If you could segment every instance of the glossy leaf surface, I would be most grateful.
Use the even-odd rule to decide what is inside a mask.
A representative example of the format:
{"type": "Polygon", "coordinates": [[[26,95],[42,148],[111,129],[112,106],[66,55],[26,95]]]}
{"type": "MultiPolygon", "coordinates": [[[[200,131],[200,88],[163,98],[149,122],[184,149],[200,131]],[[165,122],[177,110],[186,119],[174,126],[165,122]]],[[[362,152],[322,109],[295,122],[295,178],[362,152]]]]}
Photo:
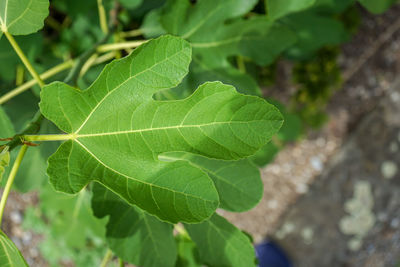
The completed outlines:
{"type": "Polygon", "coordinates": [[[178,37],[165,36],[147,43],[134,51],[129,57],[109,64],[91,87],[82,93],[62,83],[53,83],[42,90],[40,107],[43,114],[65,132],[69,134],[62,138],[68,139],[49,160],[48,172],[51,182],[57,190],[69,193],[77,193],[92,180],[98,181],[130,203],[136,205],[166,221],[198,222],[210,217],[219,204],[218,194],[211,180],[206,173],[186,161],[164,162],[157,159],[159,154],[172,151],[183,151],[218,159],[233,160],[242,158],[253,154],[277,132],[282,123],[281,114],[274,107],[258,97],[245,96],[237,93],[234,88],[217,82],[204,84],[198,88],[194,94],[184,100],[168,101],[156,101],[151,97],[155,92],[176,86],[186,73],[190,60],[190,45],[178,37]]]}

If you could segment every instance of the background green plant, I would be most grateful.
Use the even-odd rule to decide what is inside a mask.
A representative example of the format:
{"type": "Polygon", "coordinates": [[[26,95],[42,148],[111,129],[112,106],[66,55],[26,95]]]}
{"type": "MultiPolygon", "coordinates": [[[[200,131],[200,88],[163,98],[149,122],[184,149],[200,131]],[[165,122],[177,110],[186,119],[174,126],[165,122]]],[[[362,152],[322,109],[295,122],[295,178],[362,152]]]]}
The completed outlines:
{"type": "MultiPolygon", "coordinates": [[[[0,121],[0,138],[14,138],[0,142],[0,175],[10,178],[1,180],[4,186],[24,192],[38,190],[40,205],[27,209],[24,219],[25,227],[43,235],[45,240],[40,246],[40,251],[51,265],[58,266],[60,262],[70,261],[79,266],[89,266],[107,263],[114,254],[122,264],[127,262],[143,266],[254,266],[256,261],[250,238],[217,214],[204,221],[217,207],[240,213],[254,207],[262,197],[262,184],[257,166],[264,166],[288,143],[299,139],[307,127],[319,127],[326,121],[325,106],[334,90],[340,86],[341,79],[337,61],[340,44],[348,40],[359,24],[355,0],[278,0],[252,1],[236,0],[100,1],[56,0],[51,2],[48,14],[48,0],[33,0],[32,10],[26,0],[18,6],[14,0],[9,0],[12,9],[0,4],[1,29],[7,37],[0,37],[0,61],[8,63],[0,65],[0,121]],[[165,37],[136,49],[142,42],[167,34],[179,36],[192,46],[192,61],[186,58],[188,73],[167,66],[141,79],[141,83],[149,84],[155,94],[154,99],[171,101],[188,97],[199,85],[209,81],[220,81],[234,86],[239,92],[260,97],[269,93],[260,84],[274,85],[278,60],[293,62],[293,82],[297,88],[290,104],[286,106],[272,99],[267,98],[283,115],[284,123],[272,140],[259,149],[279,129],[279,122],[273,127],[256,127],[263,137],[261,142],[254,136],[248,139],[255,148],[236,149],[240,143],[224,144],[226,151],[221,148],[217,152],[200,145],[183,152],[176,152],[155,146],[159,159],[170,164],[192,166],[215,188],[214,206],[201,216],[172,216],[167,207],[157,210],[142,202],[133,200],[122,193],[121,184],[100,181],[115,193],[94,182],[81,191],[87,181],[76,180],[76,185],[67,189],[64,176],[69,172],[62,169],[64,165],[55,161],[63,157],[62,151],[72,139],[63,144],[59,151],[50,161],[49,175],[53,186],[49,186],[46,172],[47,160],[60,144],[60,129],[69,134],[76,132],[64,122],[66,118],[80,122],[78,109],[97,97],[82,99],[67,85],[53,83],[41,90],[45,83],[63,80],[67,83],[82,89],[92,85],[92,92],[101,92],[102,79],[115,69],[111,77],[126,76],[124,64],[130,60],[116,61],[105,67],[105,63],[132,54],[137,66],[148,66],[150,56],[141,56],[141,52],[154,56],[174,42],[176,46],[188,43],[180,39],[165,37]],[[52,134],[54,142],[44,142],[38,147],[31,148],[17,157],[17,147],[23,145],[23,153],[31,141],[45,140],[42,134],[52,134]],[[17,173],[10,173],[9,162],[22,163],[17,173]],[[24,55],[16,55],[14,43],[19,44],[24,55]],[[170,224],[191,219],[199,224],[170,224]],[[59,190],[70,193],[79,191],[78,195],[65,195],[54,190],[54,186],[59,190]],[[162,86],[160,76],[165,75],[175,81],[165,80],[162,86]],[[71,109],[71,115],[65,115],[60,107],[71,109]],[[36,113],[41,98],[41,113],[36,113]],[[55,96],[55,92],[63,94],[62,98],[55,96]],[[166,90],[154,90],[155,86],[166,90]]],[[[0,262],[6,266],[21,266],[26,263],[8,237],[1,233],[2,243],[0,253],[13,255],[0,262]]],[[[373,13],[383,13],[395,0],[369,1],[359,0],[360,4],[373,13]]],[[[205,85],[211,91],[250,101],[258,98],[239,96],[220,84],[210,83],[205,85]]],[[[280,114],[265,102],[257,100],[258,110],[264,108],[279,120],[280,114]]],[[[172,120],[173,108],[168,116],[160,117],[160,121],[172,120]]],[[[256,116],[253,109],[249,108],[245,116],[256,116]]],[[[77,163],[85,156],[81,154],[76,154],[77,163]]],[[[77,172],[82,172],[83,166],[75,166],[77,172]]],[[[107,125],[95,119],[93,124],[107,125]]],[[[109,147],[117,147],[119,142],[113,142],[109,147]]],[[[210,97],[208,101],[217,101],[218,97],[210,97]]],[[[237,127],[236,134],[245,130],[237,127]]],[[[167,186],[177,185],[178,179],[167,186]]],[[[151,114],[151,103],[148,112],[142,114],[151,114]]],[[[181,59],[176,64],[185,65],[181,59]]],[[[102,114],[111,109],[110,104],[102,114]]],[[[109,84],[118,83],[117,78],[109,84]]],[[[8,194],[3,194],[4,203],[8,194]]]]}

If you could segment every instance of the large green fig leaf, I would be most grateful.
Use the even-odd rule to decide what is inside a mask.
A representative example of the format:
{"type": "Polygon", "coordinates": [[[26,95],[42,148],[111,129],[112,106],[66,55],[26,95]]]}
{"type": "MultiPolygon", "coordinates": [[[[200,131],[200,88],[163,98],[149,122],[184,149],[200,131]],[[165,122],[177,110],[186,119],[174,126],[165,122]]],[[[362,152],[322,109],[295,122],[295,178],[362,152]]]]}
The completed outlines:
{"type": "Polygon", "coordinates": [[[202,262],[211,266],[249,267],[252,266],[256,266],[255,252],[248,236],[231,224],[224,218],[216,214],[214,214],[210,219],[199,224],[195,224],[185,225],[185,228],[188,232],[191,238],[197,245],[200,258],[202,262]]]}
{"type": "Polygon", "coordinates": [[[346,30],[343,24],[339,20],[321,15],[311,11],[306,11],[298,13],[286,17],[282,19],[282,22],[287,25],[296,32],[298,42],[287,51],[287,54],[290,58],[295,59],[302,60],[314,55],[317,50],[326,45],[337,45],[345,41],[349,38],[349,34],[346,30]],[[329,32],[329,34],[325,33],[329,32]]]}
{"type": "Polygon", "coordinates": [[[42,89],[40,107],[43,114],[67,134],[59,137],[66,140],[49,160],[48,172],[51,182],[56,189],[68,193],[77,193],[92,180],[97,181],[116,193],[125,200],[164,220],[172,222],[198,222],[210,217],[219,204],[218,194],[211,180],[205,172],[185,161],[163,162],[158,159],[158,155],[165,152],[183,151],[218,159],[233,160],[252,155],[277,132],[282,123],[282,117],[278,110],[260,98],[238,94],[233,87],[216,82],[203,84],[189,97],[183,100],[167,101],[156,101],[151,96],[156,92],[176,86],[187,72],[191,53],[190,45],[179,37],[165,36],[148,42],[134,51],[129,57],[110,63],[90,88],[82,92],[65,84],[57,82],[42,89]]]}
{"type": "Polygon", "coordinates": [[[0,230],[0,266],[9,267],[24,267],[24,266],[28,267],[28,265],[20,252],[13,242],[0,230]]]}
{"type": "Polygon", "coordinates": [[[41,29],[44,24],[44,20],[48,15],[49,0],[2,0],[0,3],[0,37],[3,32],[8,32],[13,35],[26,35],[37,31],[41,29]]]}
{"type": "Polygon", "coordinates": [[[92,206],[95,215],[101,218],[109,215],[109,221],[107,225],[107,242],[109,246],[117,256],[126,261],[139,266],[148,267],[152,266],[156,267],[161,266],[170,267],[174,266],[177,254],[173,233],[173,225],[161,221],[138,208],[129,205],[112,192],[99,184],[95,183],[92,189],[93,193],[92,206]]]}
{"type": "Polygon", "coordinates": [[[193,5],[187,0],[170,0],[159,12],[153,13],[144,21],[143,30],[153,34],[152,30],[157,28],[154,21],[158,19],[162,27],[166,32],[181,36],[192,43],[194,60],[190,72],[193,87],[197,86],[207,80],[216,80],[235,85],[240,92],[257,95],[261,94],[258,87],[241,86],[245,80],[251,80],[251,77],[237,70],[229,61],[229,57],[238,55],[251,58],[259,64],[264,65],[271,63],[279,54],[295,42],[295,37],[292,31],[280,24],[276,24],[262,16],[254,16],[247,20],[239,18],[252,9],[257,2],[253,0],[248,1],[238,0],[202,0],[193,5]]]}
{"type": "Polygon", "coordinates": [[[220,207],[229,211],[240,212],[248,210],[252,208],[261,200],[263,192],[263,185],[261,179],[259,169],[250,160],[246,159],[235,161],[226,161],[211,159],[197,155],[180,152],[171,152],[162,154],[159,158],[163,160],[170,161],[178,160],[180,159],[189,161],[193,165],[201,169],[207,173],[213,181],[219,194],[220,202],[220,207]]]}

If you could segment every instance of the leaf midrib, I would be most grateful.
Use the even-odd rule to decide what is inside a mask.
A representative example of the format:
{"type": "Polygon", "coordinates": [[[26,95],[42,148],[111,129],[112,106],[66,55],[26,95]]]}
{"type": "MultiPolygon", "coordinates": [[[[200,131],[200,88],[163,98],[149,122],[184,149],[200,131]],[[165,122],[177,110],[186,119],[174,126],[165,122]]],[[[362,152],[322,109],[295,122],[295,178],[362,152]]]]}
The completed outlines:
{"type": "Polygon", "coordinates": [[[151,128],[139,129],[135,129],[123,131],[107,132],[102,133],[80,134],[70,135],[71,137],[70,139],[74,140],[79,138],[103,136],[129,134],[155,131],[172,129],[189,128],[199,128],[207,126],[217,125],[236,124],[247,124],[259,122],[274,121],[281,121],[279,120],[274,120],[270,119],[272,120],[263,120],[241,121],[237,121],[219,122],[215,122],[200,124],[194,125],[196,124],[188,125],[180,125],[170,126],[151,128]]]}

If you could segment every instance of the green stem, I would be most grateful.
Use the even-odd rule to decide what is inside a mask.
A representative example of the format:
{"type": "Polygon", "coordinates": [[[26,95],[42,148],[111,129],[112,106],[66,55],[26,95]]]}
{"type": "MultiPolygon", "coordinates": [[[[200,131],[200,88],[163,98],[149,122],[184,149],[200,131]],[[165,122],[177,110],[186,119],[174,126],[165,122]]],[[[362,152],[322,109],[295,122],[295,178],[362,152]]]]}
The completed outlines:
{"type": "MultiPolygon", "coordinates": [[[[24,92],[29,89],[36,84],[37,84],[37,80],[33,79],[17,87],[1,97],[0,98],[0,105],[6,102],[16,96],[24,92]]],[[[41,79],[45,80],[67,69],[72,67],[74,63],[74,60],[69,60],[67,61],[62,63],[52,68],[40,75],[41,79]]]]}
{"type": "Polygon", "coordinates": [[[41,114],[39,110],[35,115],[31,121],[27,126],[22,132],[21,134],[15,135],[11,141],[6,144],[9,148],[9,152],[10,151],[19,145],[23,144],[23,135],[36,133],[40,130],[41,122],[42,122],[44,118],[42,114],[41,114]]]}
{"type": "Polygon", "coordinates": [[[75,139],[77,137],[73,134],[46,134],[42,135],[23,135],[22,138],[25,141],[31,142],[36,141],[62,141],[75,139]]]}
{"type": "MultiPolygon", "coordinates": [[[[8,101],[18,95],[26,91],[36,84],[37,84],[37,80],[33,79],[10,91],[6,94],[0,97],[0,105],[8,101]]],[[[46,80],[61,72],[74,66],[76,59],[71,59],[58,65],[48,70],[39,76],[44,80],[46,80]]],[[[115,52],[110,52],[96,58],[91,66],[86,66],[89,68],[94,65],[97,65],[109,61],[115,57],[115,52]]],[[[80,76],[84,75],[87,70],[83,71],[80,72],[80,76]]],[[[83,65],[83,70],[85,67],[83,65]]]]}
{"type": "Polygon", "coordinates": [[[100,267],[106,267],[109,261],[111,260],[113,253],[110,249],[108,249],[101,263],[100,267]]]}
{"type": "Polygon", "coordinates": [[[126,42],[111,44],[107,44],[101,45],[97,47],[97,52],[105,52],[117,50],[127,49],[131,48],[135,48],[141,45],[146,42],[148,41],[146,40],[142,40],[140,41],[134,41],[126,42]]]}
{"type": "Polygon", "coordinates": [[[175,230],[181,235],[185,236],[189,236],[185,228],[180,224],[175,224],[174,227],[175,230]]]}
{"type": "Polygon", "coordinates": [[[0,201],[0,226],[1,224],[3,215],[8,196],[10,192],[12,185],[17,173],[23,158],[25,154],[28,147],[27,145],[23,145],[20,150],[12,168],[10,173],[4,190],[0,201]]]}
{"type": "Polygon", "coordinates": [[[108,30],[106,14],[104,6],[102,0],[97,0],[98,9],[100,24],[101,30],[102,28],[103,33],[108,34],[109,30],[108,30]]]}
{"type": "Polygon", "coordinates": [[[268,17],[269,10],[268,12],[268,1],[270,0],[264,0],[264,3],[265,13],[268,17]]]}
{"type": "Polygon", "coordinates": [[[6,32],[4,32],[5,35],[14,49],[16,53],[17,53],[21,60],[32,76],[37,82],[38,84],[41,88],[45,85],[43,81],[40,77],[39,75],[33,67],[28,59],[14,38],[10,33],[6,32]]]}
{"type": "Polygon", "coordinates": [[[244,60],[242,56],[237,56],[237,65],[240,72],[245,73],[246,73],[246,68],[244,60]]]}
{"type": "Polygon", "coordinates": [[[16,86],[19,86],[24,83],[24,72],[25,70],[23,65],[18,64],[16,70],[16,86]]]}
{"type": "Polygon", "coordinates": [[[119,35],[123,38],[136,37],[142,35],[143,33],[141,29],[137,29],[133,30],[125,32],[120,32],[119,35]]]}

